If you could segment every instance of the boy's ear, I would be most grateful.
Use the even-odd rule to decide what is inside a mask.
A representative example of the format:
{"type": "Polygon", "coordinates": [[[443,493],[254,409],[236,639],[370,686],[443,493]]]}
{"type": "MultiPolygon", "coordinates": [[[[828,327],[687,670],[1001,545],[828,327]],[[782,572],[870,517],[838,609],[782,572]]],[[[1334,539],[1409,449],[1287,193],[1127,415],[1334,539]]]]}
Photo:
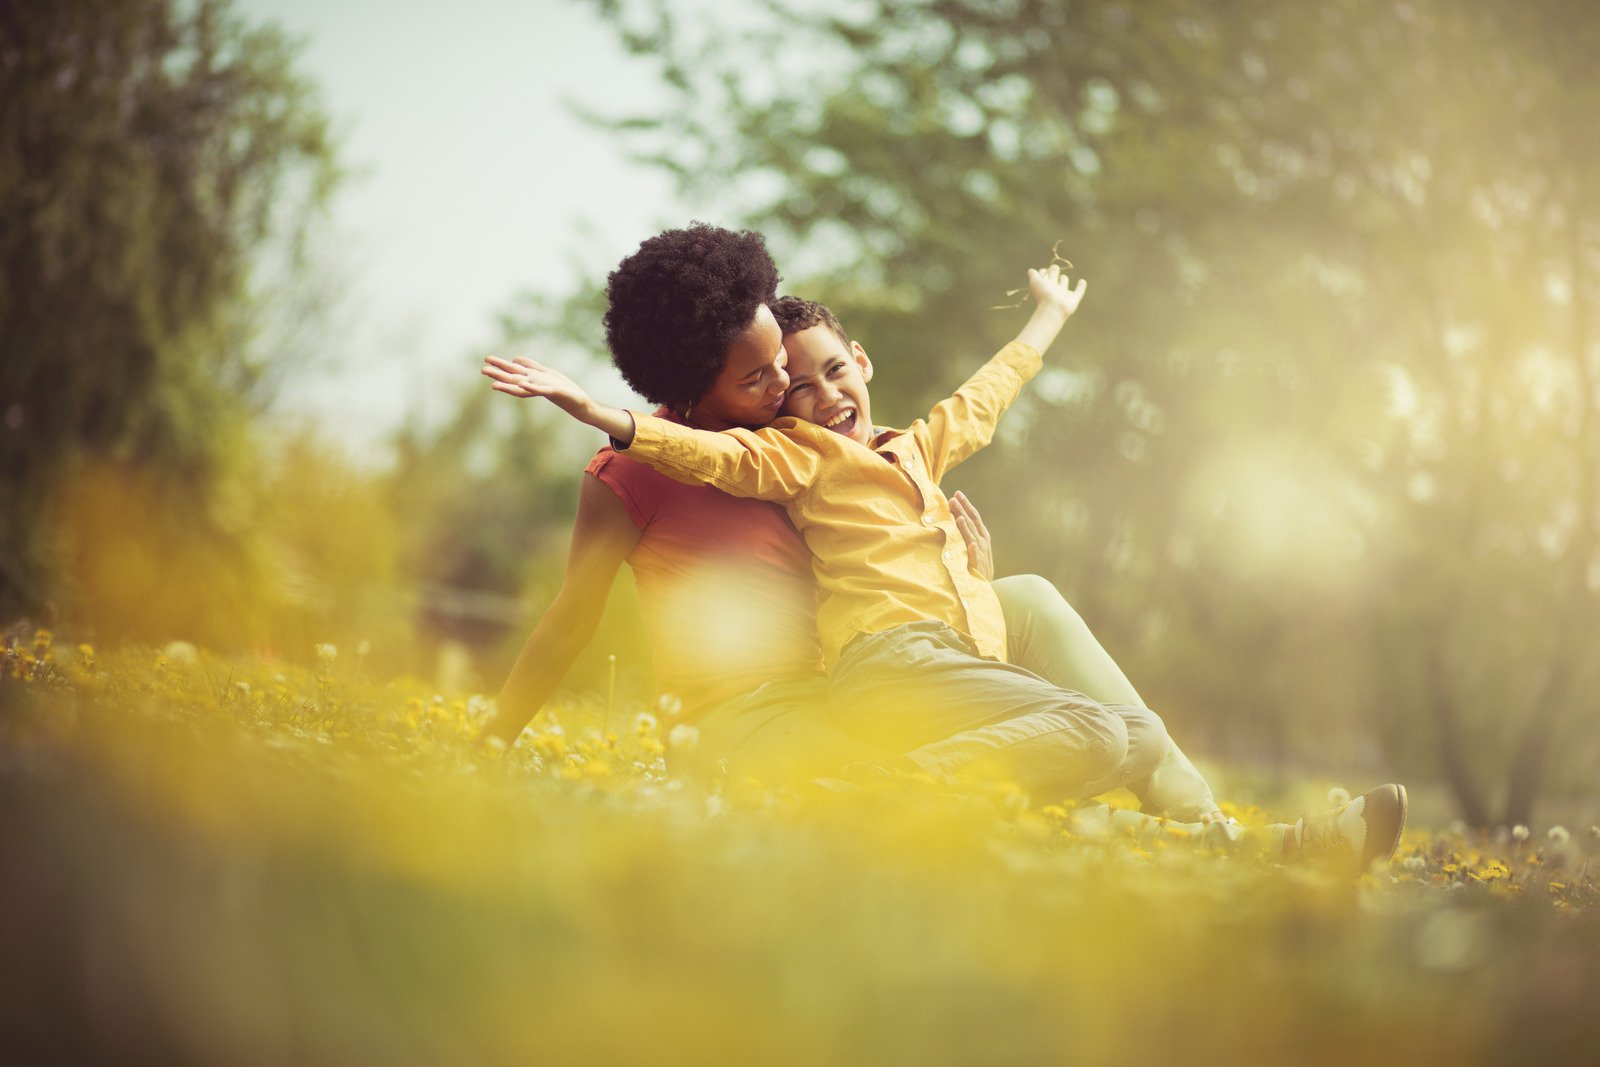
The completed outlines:
{"type": "Polygon", "coordinates": [[[864,382],[871,382],[873,370],[871,361],[866,352],[858,342],[851,341],[851,353],[861,370],[864,382]]]}

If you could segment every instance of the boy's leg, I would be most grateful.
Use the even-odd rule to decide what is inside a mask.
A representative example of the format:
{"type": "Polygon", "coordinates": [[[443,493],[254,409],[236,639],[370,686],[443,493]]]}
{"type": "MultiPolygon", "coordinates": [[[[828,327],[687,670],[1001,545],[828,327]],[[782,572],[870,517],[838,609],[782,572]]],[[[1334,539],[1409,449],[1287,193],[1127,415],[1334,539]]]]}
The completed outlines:
{"type": "MultiPolygon", "coordinates": [[[[1078,692],[1109,706],[1144,707],[1144,702],[1119,666],[1100,644],[1079,615],[1049,581],[1037,575],[1020,575],[997,579],[993,584],[1006,618],[1010,660],[1062,688],[1078,692]]],[[[1203,777],[1174,742],[1170,742],[1163,759],[1149,778],[1128,785],[1147,811],[1189,821],[1217,810],[1215,799],[1203,777]]]]}
{"type": "Polygon", "coordinates": [[[1231,848],[1235,846],[1255,846],[1268,851],[1275,857],[1281,855],[1283,834],[1288,828],[1280,823],[1258,828],[1231,822],[1220,821],[1198,822],[1159,818],[1142,812],[1115,808],[1102,803],[1090,803],[1078,806],[1071,811],[1069,826],[1074,833],[1088,837],[1121,836],[1131,838],[1146,848],[1163,839],[1219,848],[1231,848]]]}
{"type": "Polygon", "coordinates": [[[828,713],[828,682],[821,673],[809,676],[774,679],[747,693],[719,702],[694,723],[693,741],[669,746],[667,757],[671,771],[701,778],[753,778],[766,783],[796,782],[835,772],[844,765],[886,755],[886,750],[845,732],[828,713]]]}
{"type": "Polygon", "coordinates": [[[852,641],[834,673],[835,710],[847,729],[881,746],[903,752],[916,765],[938,777],[992,766],[1028,789],[1048,795],[1089,796],[1147,777],[1164,757],[1169,744],[1159,718],[1144,708],[1112,708],[1056,686],[1019,666],[980,658],[963,638],[942,623],[912,623],[852,641]]]}

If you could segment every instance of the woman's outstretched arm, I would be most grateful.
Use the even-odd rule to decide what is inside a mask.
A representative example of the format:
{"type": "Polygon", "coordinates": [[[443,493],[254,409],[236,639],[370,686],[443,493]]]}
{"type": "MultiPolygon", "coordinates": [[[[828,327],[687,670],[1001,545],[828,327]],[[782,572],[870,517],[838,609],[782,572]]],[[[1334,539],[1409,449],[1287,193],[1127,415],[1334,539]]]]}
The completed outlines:
{"type": "Polygon", "coordinates": [[[499,696],[497,713],[485,729],[485,737],[498,737],[509,746],[550,697],[577,657],[593,638],[617,570],[642,536],[619,497],[597,478],[586,473],[582,481],[568,564],[559,592],[524,645],[499,696]]]}

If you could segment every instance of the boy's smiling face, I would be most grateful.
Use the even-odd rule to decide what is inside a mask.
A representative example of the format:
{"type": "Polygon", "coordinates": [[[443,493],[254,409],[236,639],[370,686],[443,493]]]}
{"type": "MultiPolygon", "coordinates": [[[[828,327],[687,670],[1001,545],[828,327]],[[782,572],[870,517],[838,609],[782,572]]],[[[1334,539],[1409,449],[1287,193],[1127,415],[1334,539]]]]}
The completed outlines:
{"type": "Polygon", "coordinates": [[[859,344],[847,343],[827,326],[820,324],[786,335],[782,341],[788,360],[789,385],[781,412],[821,426],[870,447],[873,434],[868,383],[872,375],[871,362],[859,344]]]}

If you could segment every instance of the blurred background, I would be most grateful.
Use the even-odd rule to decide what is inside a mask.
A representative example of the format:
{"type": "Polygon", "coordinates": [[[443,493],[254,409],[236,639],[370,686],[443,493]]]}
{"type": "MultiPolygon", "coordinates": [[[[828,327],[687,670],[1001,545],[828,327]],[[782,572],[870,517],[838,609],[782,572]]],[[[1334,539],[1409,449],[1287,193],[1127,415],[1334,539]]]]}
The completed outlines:
{"type": "MultiPolygon", "coordinates": [[[[550,355],[612,401],[632,402],[607,367],[599,321],[605,272],[649,234],[696,218],[765,232],[790,291],[828,302],[877,361],[877,407],[885,421],[909,422],[1015,332],[1025,315],[1005,293],[1056,247],[1092,282],[1085,308],[992,447],[955,473],[993,530],[1000,573],[1037,572],[1057,583],[1195,754],[1279,773],[1320,767],[1435,783],[1468,823],[1531,822],[1535,808],[1589,796],[1600,769],[1600,391],[1600,74],[1600,14],[1588,0],[1334,0],[1197,5],[1187,0],[882,0],[790,7],[593,0],[427,4],[105,0],[5,5],[0,28],[0,626],[45,623],[97,642],[186,640],[226,651],[305,660],[315,642],[367,643],[373,664],[491,693],[561,578],[580,468],[599,440],[487,389],[476,369],[487,351],[550,355]]],[[[601,686],[612,654],[628,693],[649,694],[648,655],[625,581],[571,686],[601,686]]]]}

